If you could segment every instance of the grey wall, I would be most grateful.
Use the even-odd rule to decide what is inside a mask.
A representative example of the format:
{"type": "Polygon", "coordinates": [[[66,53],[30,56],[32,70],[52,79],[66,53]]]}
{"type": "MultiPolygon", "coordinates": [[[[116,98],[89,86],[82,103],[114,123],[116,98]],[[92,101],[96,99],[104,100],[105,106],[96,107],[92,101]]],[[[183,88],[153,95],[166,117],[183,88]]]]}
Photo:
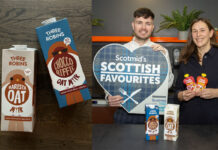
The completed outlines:
{"type": "MultiPolygon", "coordinates": [[[[159,23],[164,19],[159,15],[162,14],[171,15],[171,11],[177,9],[182,11],[184,5],[188,5],[188,12],[193,9],[200,9],[206,12],[200,16],[210,19],[211,23],[216,27],[218,27],[218,0],[92,0],[93,6],[92,4],[93,16],[95,18],[99,18],[104,20],[104,27],[93,27],[93,35],[100,36],[130,36],[132,31],[131,26],[131,22],[133,18],[132,14],[137,8],[142,7],[147,7],[151,9],[155,14],[155,21],[156,31],[159,27],[159,23]]],[[[173,37],[177,36],[177,29],[170,29],[168,30],[163,30],[159,32],[154,34],[154,36],[158,36],[162,37],[166,36],[169,37],[173,37]]]]}

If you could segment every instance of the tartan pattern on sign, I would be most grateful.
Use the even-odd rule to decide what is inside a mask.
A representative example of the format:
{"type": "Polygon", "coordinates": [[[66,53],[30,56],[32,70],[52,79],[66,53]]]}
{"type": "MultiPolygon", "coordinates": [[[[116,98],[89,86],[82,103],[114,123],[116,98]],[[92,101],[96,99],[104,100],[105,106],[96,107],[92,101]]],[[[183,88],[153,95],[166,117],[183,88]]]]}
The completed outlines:
{"type": "Polygon", "coordinates": [[[138,105],[159,88],[164,81],[167,75],[168,71],[168,66],[167,61],[165,57],[162,53],[158,51],[154,51],[149,47],[142,47],[132,52],[123,46],[119,44],[109,44],[99,50],[94,59],[93,68],[94,74],[98,82],[106,91],[112,95],[120,95],[124,97],[125,103],[121,106],[128,112],[138,105]],[[102,62],[105,62],[107,65],[101,66],[102,62]],[[112,62],[111,66],[109,67],[108,64],[112,62]],[[112,71],[108,69],[108,68],[112,68],[112,71]],[[105,71],[100,70],[103,68],[105,71]],[[126,67],[123,68],[123,65],[126,67]]]}

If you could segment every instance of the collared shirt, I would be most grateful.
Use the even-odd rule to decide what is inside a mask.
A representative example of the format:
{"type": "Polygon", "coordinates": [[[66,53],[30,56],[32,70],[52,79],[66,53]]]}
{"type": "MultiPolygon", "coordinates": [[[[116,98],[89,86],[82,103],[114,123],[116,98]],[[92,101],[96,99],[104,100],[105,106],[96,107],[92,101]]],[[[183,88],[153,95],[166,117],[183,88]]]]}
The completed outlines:
{"type": "MultiPolygon", "coordinates": [[[[139,48],[140,47],[146,46],[150,47],[155,44],[155,43],[150,40],[150,37],[147,41],[147,42],[140,46],[136,41],[135,43],[135,38],[134,36],[133,40],[125,44],[124,43],[124,47],[125,47],[131,51],[133,51],[139,48]]],[[[165,49],[165,54],[164,54],[166,57],[168,61],[169,74],[168,87],[169,88],[171,87],[173,83],[174,75],[173,75],[171,66],[169,56],[168,51],[169,50],[165,49]]]]}
{"type": "Polygon", "coordinates": [[[139,48],[143,46],[147,46],[150,47],[154,44],[156,43],[150,41],[152,40],[148,39],[146,43],[145,43],[141,46],[136,42],[135,41],[135,37],[133,37],[132,41],[129,42],[123,45],[125,47],[131,51],[135,51],[134,50],[139,48]]]}
{"type": "MultiPolygon", "coordinates": [[[[175,90],[176,88],[176,96],[178,96],[178,92],[181,91],[186,90],[186,86],[183,82],[184,78],[184,74],[189,74],[189,75],[194,77],[194,78],[196,82],[197,76],[201,76],[201,73],[206,73],[208,81],[207,88],[218,88],[218,48],[214,47],[212,47],[203,57],[202,61],[202,65],[200,65],[198,61],[197,56],[193,54],[188,61],[187,64],[181,63],[180,67],[177,80],[175,90]]],[[[210,99],[203,99],[199,97],[195,97],[189,101],[185,102],[185,101],[180,102],[180,119],[181,123],[188,124],[211,124],[215,123],[218,124],[218,98],[210,99]]]]}

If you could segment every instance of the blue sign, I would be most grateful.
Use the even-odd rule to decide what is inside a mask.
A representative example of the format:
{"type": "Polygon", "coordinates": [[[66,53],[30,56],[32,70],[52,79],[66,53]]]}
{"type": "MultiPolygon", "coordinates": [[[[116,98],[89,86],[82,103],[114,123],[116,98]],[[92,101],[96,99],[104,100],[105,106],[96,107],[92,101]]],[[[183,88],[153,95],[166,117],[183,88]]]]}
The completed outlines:
{"type": "Polygon", "coordinates": [[[124,99],[122,106],[127,112],[132,113],[144,113],[145,104],[151,103],[156,104],[157,102],[165,106],[167,102],[168,86],[168,63],[166,57],[159,51],[153,51],[151,47],[141,47],[137,49],[132,52],[123,46],[119,44],[109,44],[99,50],[94,58],[93,67],[94,76],[103,89],[111,95],[121,95],[124,99]]]}

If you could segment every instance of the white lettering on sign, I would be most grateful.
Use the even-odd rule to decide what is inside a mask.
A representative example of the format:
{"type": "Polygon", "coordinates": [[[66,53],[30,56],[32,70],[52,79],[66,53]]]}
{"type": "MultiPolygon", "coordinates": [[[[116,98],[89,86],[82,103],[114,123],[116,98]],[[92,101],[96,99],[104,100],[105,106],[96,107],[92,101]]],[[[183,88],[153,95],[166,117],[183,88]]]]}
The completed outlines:
{"type": "Polygon", "coordinates": [[[126,61],[131,62],[146,62],[146,58],[145,58],[142,56],[138,57],[138,56],[133,57],[129,56],[122,56],[116,55],[115,57],[117,58],[114,60],[119,61],[123,61],[128,62],[126,61]]]}
{"type": "Polygon", "coordinates": [[[125,72],[123,71],[128,72],[142,73],[151,74],[149,73],[154,74],[160,74],[160,65],[158,65],[152,64],[154,65],[148,64],[141,64],[125,63],[117,63],[117,64],[113,62],[108,63],[106,62],[102,62],[101,65],[101,71],[110,71],[125,72]]]}
{"type": "Polygon", "coordinates": [[[118,63],[112,62],[108,63],[106,62],[102,62],[101,65],[101,70],[100,81],[103,82],[117,82],[124,83],[124,82],[128,83],[154,84],[160,84],[160,65],[150,64],[146,64],[126,63],[118,63]]]}

